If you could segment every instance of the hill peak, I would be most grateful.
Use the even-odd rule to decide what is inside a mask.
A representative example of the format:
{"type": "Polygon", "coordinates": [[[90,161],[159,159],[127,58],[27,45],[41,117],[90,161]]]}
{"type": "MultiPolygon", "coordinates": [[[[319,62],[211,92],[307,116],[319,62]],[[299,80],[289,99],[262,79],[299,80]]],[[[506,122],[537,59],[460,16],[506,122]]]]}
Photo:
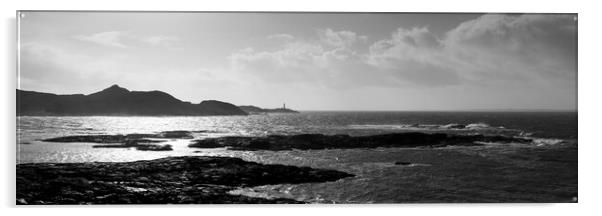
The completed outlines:
{"type": "Polygon", "coordinates": [[[57,95],[37,92],[17,91],[18,105],[18,115],[141,115],[145,116],[182,115],[193,116],[216,115],[248,115],[243,110],[229,103],[218,101],[204,101],[199,104],[186,103],[181,101],[165,92],[159,91],[131,91],[117,85],[113,85],[101,91],[87,95],[57,95]]]}
{"type": "Polygon", "coordinates": [[[128,89],[118,86],[120,85],[114,84],[109,87],[104,90],[119,90],[124,91],[122,90],[129,91],[128,89]]]}
{"type": "Polygon", "coordinates": [[[92,96],[114,96],[126,94],[130,92],[129,90],[121,87],[115,84],[101,91],[91,94],[89,95],[92,96]]]}

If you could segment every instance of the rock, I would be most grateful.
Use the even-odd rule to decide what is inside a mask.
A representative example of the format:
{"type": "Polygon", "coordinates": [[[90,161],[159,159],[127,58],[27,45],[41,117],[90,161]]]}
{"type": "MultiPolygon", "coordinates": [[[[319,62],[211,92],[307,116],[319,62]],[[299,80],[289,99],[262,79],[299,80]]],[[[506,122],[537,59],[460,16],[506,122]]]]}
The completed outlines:
{"type": "Polygon", "coordinates": [[[298,113],[300,112],[291,109],[285,108],[280,108],[268,109],[262,108],[255,106],[250,105],[246,105],[244,106],[238,106],[238,108],[239,108],[246,112],[250,114],[258,114],[277,113],[298,113]]]}
{"type": "Polygon", "coordinates": [[[153,160],[114,163],[110,162],[68,163],[53,164],[49,163],[18,164],[16,168],[17,184],[17,204],[21,205],[32,204],[161,204],[174,203],[178,204],[191,203],[302,203],[291,199],[273,199],[255,198],[231,194],[227,192],[242,187],[249,187],[272,184],[296,184],[300,183],[333,181],[353,175],[339,171],[280,165],[266,165],[253,162],[248,162],[238,158],[222,157],[189,157],[170,157],[153,160]]]}
{"type": "Polygon", "coordinates": [[[397,161],[399,162],[395,162],[395,165],[404,165],[405,166],[413,164],[410,162],[397,161]]]}
{"type": "Polygon", "coordinates": [[[101,143],[122,143],[126,141],[126,136],[120,135],[86,135],[82,136],[69,136],[46,139],[45,139],[41,141],[52,142],[80,142],[101,143]]]}
{"type": "Polygon", "coordinates": [[[158,134],[163,138],[167,138],[186,139],[192,139],[193,137],[190,131],[165,131],[158,134]]]}
{"type": "Polygon", "coordinates": [[[197,141],[193,144],[189,145],[189,147],[204,148],[219,148],[224,147],[223,145],[219,143],[217,139],[206,139],[206,141],[197,141]]]}
{"type": "Polygon", "coordinates": [[[129,148],[133,147],[138,150],[149,151],[168,151],[172,150],[172,145],[151,145],[154,143],[159,143],[167,141],[165,140],[157,140],[156,138],[186,139],[192,139],[193,137],[191,132],[187,131],[164,131],[156,134],[138,134],[116,135],[91,135],[73,136],[69,136],[46,139],[42,140],[48,142],[77,142],[96,143],[109,144],[107,145],[94,145],[93,148],[129,148]]]}
{"type": "Polygon", "coordinates": [[[227,147],[232,150],[270,150],[274,151],[298,149],[302,150],[315,149],[334,149],[357,148],[398,147],[432,147],[457,146],[465,146],[482,145],[477,142],[523,143],[531,143],[531,139],[500,136],[466,135],[458,135],[438,133],[430,134],[431,133],[409,132],[407,133],[396,133],[366,136],[360,136],[354,137],[345,135],[304,134],[287,136],[277,135],[273,135],[262,137],[248,137],[234,136],[196,140],[188,147],[199,148],[210,148],[227,147]]]}
{"type": "Polygon", "coordinates": [[[171,145],[137,145],[136,148],[137,150],[148,151],[169,151],[173,150],[171,145]]]}

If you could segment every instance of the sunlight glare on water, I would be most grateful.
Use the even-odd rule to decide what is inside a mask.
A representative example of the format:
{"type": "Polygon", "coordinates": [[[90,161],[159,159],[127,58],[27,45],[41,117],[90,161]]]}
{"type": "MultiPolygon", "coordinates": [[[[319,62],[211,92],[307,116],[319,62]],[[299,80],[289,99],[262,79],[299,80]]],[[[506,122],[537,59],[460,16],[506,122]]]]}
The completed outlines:
{"type": "Polygon", "coordinates": [[[261,197],[281,197],[320,203],[375,203],[472,201],[477,202],[503,202],[564,201],[576,197],[576,123],[574,114],[539,113],[436,113],[370,112],[364,113],[342,112],[309,112],[291,115],[212,116],[208,117],[128,117],[122,116],[64,117],[18,117],[17,163],[49,162],[54,163],[79,162],[118,162],[155,159],[170,156],[218,156],[235,157],[266,164],[279,164],[339,170],[356,175],[335,182],[273,185],[237,189],[229,193],[261,197]],[[342,149],[274,151],[232,151],[224,148],[206,149],[189,148],[188,144],[195,139],[235,135],[250,136],[262,136],[272,134],[293,134],[308,133],[366,135],[408,131],[521,136],[526,134],[539,138],[532,145],[487,143],[483,146],[465,147],[450,147],[433,149],[411,148],[342,149]],[[193,131],[194,139],[168,139],[164,144],[172,145],[173,151],[140,151],[133,148],[94,148],[92,143],[49,143],[40,140],[62,136],[81,135],[151,133],[176,130],[193,131]],[[406,162],[410,165],[395,165],[396,162],[406,162]]]}

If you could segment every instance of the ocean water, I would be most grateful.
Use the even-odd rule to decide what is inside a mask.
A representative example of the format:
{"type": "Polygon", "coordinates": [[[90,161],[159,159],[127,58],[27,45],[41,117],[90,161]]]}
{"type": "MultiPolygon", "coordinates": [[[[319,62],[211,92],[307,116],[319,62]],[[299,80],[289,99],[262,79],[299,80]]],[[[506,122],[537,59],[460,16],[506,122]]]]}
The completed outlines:
{"type": "Polygon", "coordinates": [[[298,114],[281,114],[238,116],[185,117],[122,117],[110,116],[74,117],[17,117],[17,163],[55,162],[128,161],[151,159],[169,156],[198,155],[239,157],[249,161],[271,164],[282,164],[341,170],[357,176],[332,182],[289,185],[272,185],[237,189],[229,193],[261,197],[282,197],[317,203],[344,203],[485,202],[577,202],[577,112],[303,112],[298,114]],[[139,151],[134,149],[93,148],[91,143],[52,143],[39,141],[43,139],[70,135],[150,133],[172,130],[184,130],[195,131],[195,139],[233,135],[260,136],[272,134],[293,134],[308,133],[366,135],[411,131],[465,134],[501,135],[533,138],[533,144],[510,144],[488,143],[483,146],[450,147],[433,149],[421,148],[333,149],[327,150],[257,151],[231,151],[223,148],[209,149],[187,148],[191,140],[183,139],[168,140],[175,150],[166,152],[139,151]],[[395,165],[396,161],[412,162],[409,166],[395,165]]]}

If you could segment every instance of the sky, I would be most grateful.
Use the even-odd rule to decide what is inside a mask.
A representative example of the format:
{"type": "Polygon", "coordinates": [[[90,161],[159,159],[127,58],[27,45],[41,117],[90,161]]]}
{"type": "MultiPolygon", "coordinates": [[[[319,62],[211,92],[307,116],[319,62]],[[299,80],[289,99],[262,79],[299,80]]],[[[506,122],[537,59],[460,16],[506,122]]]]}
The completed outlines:
{"type": "Polygon", "coordinates": [[[239,105],[255,105],[267,108],[281,107],[284,102],[289,108],[303,110],[577,110],[577,17],[570,14],[507,14],[361,13],[195,13],[123,12],[29,12],[21,12],[19,20],[19,89],[62,94],[91,94],[115,84],[130,90],[140,91],[161,90],[181,100],[196,103],[206,100],[220,100],[239,105]]]}

